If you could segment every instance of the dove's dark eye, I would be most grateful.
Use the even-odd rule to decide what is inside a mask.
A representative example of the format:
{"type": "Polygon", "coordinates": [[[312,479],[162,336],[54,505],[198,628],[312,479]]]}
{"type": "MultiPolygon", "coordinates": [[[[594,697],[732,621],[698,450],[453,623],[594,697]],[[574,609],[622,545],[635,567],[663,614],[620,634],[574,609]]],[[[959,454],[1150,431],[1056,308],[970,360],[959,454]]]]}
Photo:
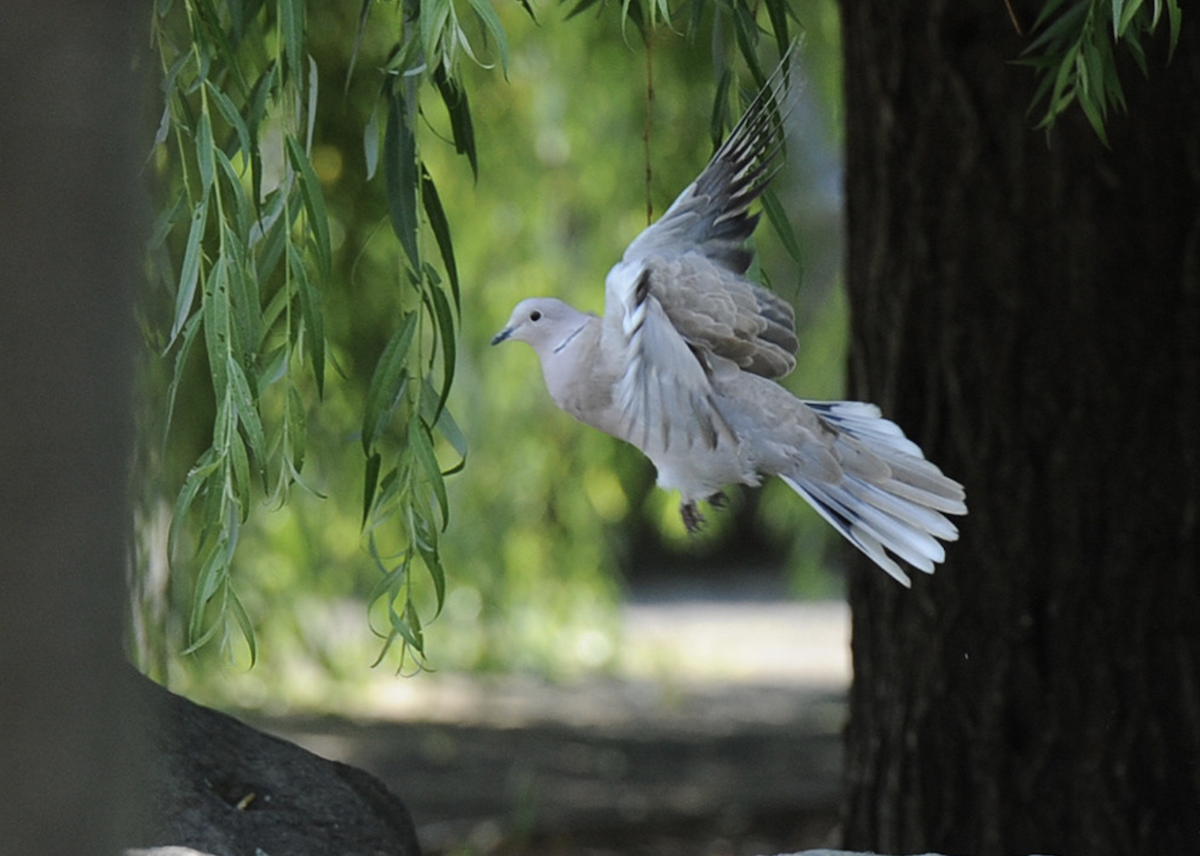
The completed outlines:
{"type": "Polygon", "coordinates": [[[535,322],[539,321],[542,317],[542,312],[535,310],[531,312],[529,317],[531,321],[535,322]]]}

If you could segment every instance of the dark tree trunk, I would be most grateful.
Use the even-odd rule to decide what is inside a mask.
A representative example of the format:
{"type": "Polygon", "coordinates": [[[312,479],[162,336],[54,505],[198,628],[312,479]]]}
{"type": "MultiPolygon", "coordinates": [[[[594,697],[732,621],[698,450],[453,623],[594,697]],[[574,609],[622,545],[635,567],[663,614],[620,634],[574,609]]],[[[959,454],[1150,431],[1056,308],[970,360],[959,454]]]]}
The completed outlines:
{"type": "MultiPolygon", "coordinates": [[[[1110,120],[1111,152],[1100,145],[1080,115],[1070,115],[1048,139],[1025,116],[1035,86],[1032,70],[1008,63],[1024,48],[999,0],[920,3],[909,0],[858,0],[844,3],[849,281],[853,319],[853,393],[884,406],[948,473],[965,482],[971,511],[946,566],[907,592],[873,569],[857,568],[850,585],[855,673],[848,736],[846,845],[889,852],[1112,854],[1200,853],[1200,151],[1200,53],[1194,9],[1186,9],[1183,41],[1169,66],[1161,36],[1154,42],[1148,83],[1131,63],[1122,67],[1130,113],[1110,120]]],[[[1017,5],[1027,26],[1035,10],[1017,5]]]]}
{"type": "Polygon", "coordinates": [[[138,159],[149,150],[146,140],[134,147],[138,89],[131,73],[133,46],[150,13],[144,4],[90,0],[28,0],[6,4],[0,31],[0,734],[0,853],[27,856],[111,854],[131,839],[131,782],[137,773],[136,730],[142,710],[131,702],[121,648],[128,515],[125,502],[128,453],[131,283],[136,274],[137,219],[134,215],[138,159]]]}

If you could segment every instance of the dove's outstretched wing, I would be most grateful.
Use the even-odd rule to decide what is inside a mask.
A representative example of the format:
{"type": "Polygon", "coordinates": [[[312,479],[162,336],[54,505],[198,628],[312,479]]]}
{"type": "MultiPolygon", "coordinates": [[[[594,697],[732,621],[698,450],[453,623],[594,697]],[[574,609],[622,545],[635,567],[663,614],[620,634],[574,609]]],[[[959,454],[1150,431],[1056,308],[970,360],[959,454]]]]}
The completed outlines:
{"type": "Polygon", "coordinates": [[[606,340],[624,356],[618,394],[632,442],[643,447],[658,434],[661,448],[677,439],[712,447],[729,431],[713,405],[710,380],[714,372],[743,370],[771,378],[787,374],[794,366],[797,347],[793,310],[786,302],[743,276],[753,257],[745,245],[760,218],[748,210],[776,173],[782,156],[790,61],[787,55],[700,176],[682,192],[658,222],[647,228],[632,242],[606,279],[606,340]]]}

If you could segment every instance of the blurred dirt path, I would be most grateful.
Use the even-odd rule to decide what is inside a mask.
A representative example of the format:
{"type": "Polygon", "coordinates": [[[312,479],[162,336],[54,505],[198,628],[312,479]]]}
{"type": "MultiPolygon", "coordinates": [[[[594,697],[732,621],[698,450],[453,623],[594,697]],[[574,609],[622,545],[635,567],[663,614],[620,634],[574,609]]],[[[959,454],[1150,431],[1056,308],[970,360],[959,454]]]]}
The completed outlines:
{"type": "Polygon", "coordinates": [[[532,677],[431,674],[389,683],[385,694],[376,697],[366,718],[294,717],[258,723],[322,755],[367,769],[382,778],[409,806],[428,854],[695,854],[718,856],[794,851],[831,842],[841,767],[840,731],[849,676],[846,606],[837,602],[794,603],[766,598],[729,601],[686,592],[650,591],[625,606],[619,659],[609,675],[556,684],[532,677]]]}

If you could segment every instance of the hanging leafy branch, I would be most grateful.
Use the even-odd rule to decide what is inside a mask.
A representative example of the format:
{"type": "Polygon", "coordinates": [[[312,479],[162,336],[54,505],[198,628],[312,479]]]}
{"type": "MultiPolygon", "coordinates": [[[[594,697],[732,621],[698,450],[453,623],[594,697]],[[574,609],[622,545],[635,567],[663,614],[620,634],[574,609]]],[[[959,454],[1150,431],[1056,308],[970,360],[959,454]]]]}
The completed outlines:
{"type": "MultiPolygon", "coordinates": [[[[309,52],[305,0],[226,2],[219,0],[158,0],[152,19],[152,43],[161,65],[163,109],[151,168],[161,206],[147,250],[154,280],[167,294],[174,311],[168,324],[148,330],[152,346],[175,366],[168,391],[167,431],[177,400],[194,398],[188,367],[205,360],[214,405],[210,444],[191,465],[174,502],[168,550],[175,574],[190,572],[192,588],[187,651],[194,651],[215,640],[227,645],[235,628],[256,656],[254,627],[237,593],[233,571],[239,536],[259,490],[268,503],[282,504],[293,486],[303,484],[307,413],[324,397],[327,362],[324,303],[331,292],[332,244],[323,191],[312,157],[319,100],[317,64],[309,52]]],[[[432,176],[421,158],[417,128],[422,82],[430,78],[450,114],[454,145],[478,171],[469,107],[456,73],[460,53],[477,61],[452,0],[396,5],[392,18],[399,38],[382,76],[379,103],[366,125],[365,148],[370,173],[379,165],[378,112],[386,114],[382,164],[392,225],[404,259],[400,279],[402,314],[374,372],[363,417],[362,441],[365,457],[364,526],[383,580],[373,596],[387,605],[384,653],[397,637],[418,659],[425,651],[410,571],[416,559],[433,580],[434,611],[440,610],[445,587],[437,540],[450,518],[443,480],[465,460],[466,443],[445,406],[454,372],[460,289],[449,228],[432,176]],[[425,234],[432,234],[445,277],[426,256],[425,234]],[[387,543],[401,546],[385,553],[379,535],[398,531],[387,543]],[[439,454],[453,454],[452,467],[443,467],[439,454]]],[[[469,0],[468,9],[506,65],[505,33],[487,0],[469,0]]],[[[374,4],[365,0],[360,17],[359,45],[374,4]]]]}
{"type": "Polygon", "coordinates": [[[1038,69],[1041,79],[1030,110],[1043,110],[1038,128],[1049,128],[1072,104],[1077,103],[1098,136],[1107,144],[1105,125],[1110,108],[1125,109],[1125,100],[1115,60],[1116,45],[1122,44],[1144,74],[1149,74],[1143,44],[1155,32],[1165,16],[1169,30],[1169,52],[1173,54],[1179,38],[1182,14],[1177,0],[1047,0],[1034,25],[1036,36],[1019,60],[1038,69]]]}
{"type": "MultiPolygon", "coordinates": [[[[146,257],[162,314],[147,313],[146,334],[152,350],[170,366],[164,443],[175,441],[172,414],[182,403],[213,402],[203,444],[175,492],[167,550],[174,584],[190,587],[186,651],[244,639],[253,662],[257,652],[253,621],[238,593],[236,566],[240,534],[256,505],[283,505],[294,487],[312,491],[303,478],[310,416],[324,400],[331,358],[326,309],[345,297],[334,278],[337,250],[317,159],[319,116],[329,99],[321,90],[305,0],[155,0],[150,39],[160,71],[162,113],[148,170],[158,210],[146,257]]],[[[446,406],[455,372],[462,294],[450,225],[422,147],[426,123],[449,128],[449,141],[477,179],[479,168],[470,101],[459,70],[464,60],[484,66],[490,59],[507,75],[509,46],[491,0],[362,0],[347,75],[377,75],[377,98],[362,119],[366,178],[380,183],[395,241],[395,317],[369,382],[360,418],[363,459],[362,525],[368,553],[379,568],[370,615],[383,642],[380,660],[399,642],[401,666],[409,655],[424,662],[424,625],[442,609],[447,584],[439,544],[451,516],[445,479],[463,466],[467,451],[464,436],[446,406]],[[392,47],[370,64],[357,62],[367,36],[390,33],[392,47]],[[431,97],[440,116],[425,114],[431,97]]],[[[697,36],[707,6],[713,16],[714,56],[725,63],[727,32],[758,87],[766,76],[757,54],[762,34],[771,32],[781,52],[791,43],[787,0],[720,0],[670,8],[668,0],[621,0],[620,15],[644,32],[685,22],[689,38],[697,36]]],[[[714,141],[731,124],[735,74],[721,65],[714,112],[714,141]]],[[[580,0],[571,13],[578,13],[604,0],[580,0]]],[[[529,0],[517,0],[532,18],[529,0]]]]}
{"type": "Polygon", "coordinates": [[[304,6],[296,0],[276,4],[274,24],[280,36],[271,49],[265,39],[249,39],[259,10],[239,5],[219,10],[211,0],[161,1],[154,8],[152,40],[162,65],[163,108],[153,169],[164,201],[148,248],[156,280],[173,298],[173,316],[165,337],[152,332],[152,345],[175,363],[168,394],[167,431],[197,343],[201,343],[215,405],[209,446],[192,465],[175,500],[169,543],[170,555],[195,570],[188,627],[189,651],[228,635],[230,616],[256,656],[253,626],[232,582],[231,567],[255,487],[280,502],[299,479],[304,462],[306,370],[318,396],[323,392],[325,359],[321,301],[330,273],[330,241],[321,188],[309,161],[318,94],[315,64],[303,51],[304,6]],[[264,168],[264,152],[274,148],[280,167],[264,168]],[[181,254],[169,238],[186,235],[181,254]]]}

